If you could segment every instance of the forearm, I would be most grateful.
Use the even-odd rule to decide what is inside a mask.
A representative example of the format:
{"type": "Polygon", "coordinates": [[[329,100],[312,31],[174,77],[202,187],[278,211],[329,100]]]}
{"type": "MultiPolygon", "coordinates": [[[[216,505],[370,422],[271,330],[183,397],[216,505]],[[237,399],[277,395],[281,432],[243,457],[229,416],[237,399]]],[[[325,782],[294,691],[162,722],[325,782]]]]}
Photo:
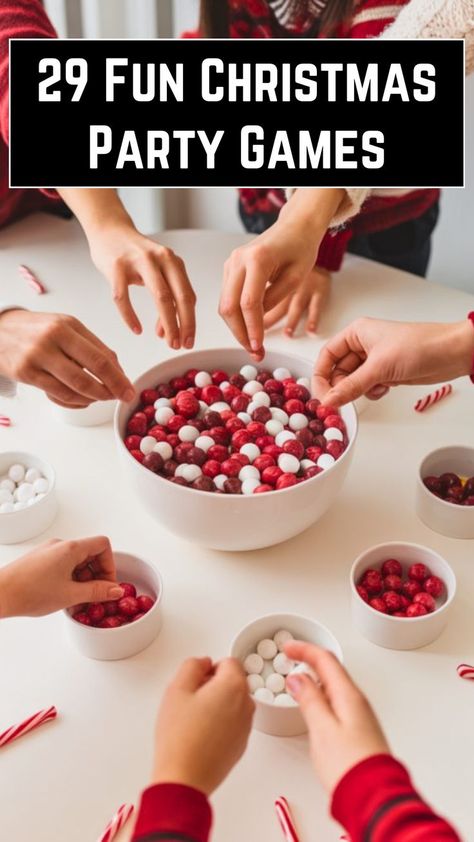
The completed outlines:
{"type": "Polygon", "coordinates": [[[88,239],[106,225],[124,225],[133,227],[133,223],[115,189],[62,188],[57,191],[64,201],[78,219],[88,239]]]}
{"type": "Polygon", "coordinates": [[[338,188],[299,188],[292,192],[289,199],[280,212],[280,219],[285,222],[289,221],[302,226],[312,233],[318,235],[322,238],[341,205],[345,201],[346,191],[338,188]]]}
{"type": "Polygon", "coordinates": [[[9,565],[0,569],[0,620],[12,617],[17,616],[17,610],[15,604],[15,598],[12,585],[13,585],[12,578],[10,571],[10,565],[9,565]]]}

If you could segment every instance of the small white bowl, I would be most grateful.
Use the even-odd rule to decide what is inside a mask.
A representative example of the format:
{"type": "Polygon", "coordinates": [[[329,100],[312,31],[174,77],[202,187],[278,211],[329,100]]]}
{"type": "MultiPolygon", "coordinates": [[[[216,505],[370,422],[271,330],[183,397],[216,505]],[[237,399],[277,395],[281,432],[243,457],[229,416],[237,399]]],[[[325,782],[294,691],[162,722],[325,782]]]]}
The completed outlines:
{"type": "MultiPolygon", "coordinates": [[[[278,630],[285,629],[291,632],[296,639],[315,644],[333,652],[342,663],[342,651],[339,643],[333,634],[324,626],[315,620],[294,614],[270,614],[257,619],[246,625],[233,640],[231,647],[231,656],[243,661],[247,655],[254,651],[259,641],[266,638],[272,638],[278,630]]],[[[296,736],[307,732],[307,727],[298,706],[282,707],[255,700],[256,708],[253,725],[258,730],[271,735],[285,737],[296,736]]]]}
{"type": "MultiPolygon", "coordinates": [[[[114,425],[117,446],[125,472],[125,481],[136,494],[150,514],[158,523],[184,539],[203,546],[228,551],[242,551],[271,546],[297,535],[319,519],[335,501],[340,493],[352,460],[357,432],[357,417],[353,404],[348,404],[340,410],[347,427],[349,443],[345,451],[331,467],[318,475],[299,484],[283,490],[245,496],[198,491],[175,484],[143,467],[128,451],[123,441],[128,419],[136,402],[127,404],[120,402],[117,406],[114,425]]],[[[200,370],[222,369],[236,372],[250,360],[245,351],[236,347],[193,352],[173,357],[147,371],[134,384],[137,393],[182,374],[191,367],[200,370]]],[[[267,353],[261,367],[273,370],[281,365],[287,367],[295,377],[312,377],[312,362],[290,354],[272,351],[267,353]]]]}
{"type": "Polygon", "coordinates": [[[443,631],[449,618],[456,589],[456,577],[450,565],[436,552],[423,546],[406,542],[391,542],[374,546],[361,554],[352,565],[350,575],[352,618],[359,632],[370,641],[381,647],[400,650],[409,650],[419,648],[433,642],[443,631]],[[446,592],[443,603],[432,613],[413,618],[400,618],[379,612],[366,603],[357,593],[356,586],[367,568],[379,568],[382,562],[390,558],[394,558],[401,562],[404,574],[412,563],[424,563],[434,575],[439,576],[445,584],[446,592]]]}
{"type": "Polygon", "coordinates": [[[447,472],[454,472],[461,476],[474,477],[474,448],[463,446],[448,446],[430,452],[422,461],[420,465],[417,478],[416,499],[416,512],[423,523],[433,530],[449,537],[464,539],[474,539],[474,507],[459,505],[447,502],[437,497],[426,488],[422,479],[433,475],[438,476],[447,472]]]}
{"type": "Polygon", "coordinates": [[[37,468],[48,481],[49,489],[46,495],[32,505],[18,511],[0,514],[0,544],[14,544],[29,540],[45,531],[53,522],[56,516],[58,506],[55,485],[55,472],[50,464],[33,454],[26,452],[15,451],[0,453],[0,476],[6,475],[10,467],[15,464],[20,463],[28,467],[37,468]]]}
{"type": "Polygon", "coordinates": [[[117,580],[134,584],[139,592],[155,598],[155,604],[143,617],[126,625],[108,629],[103,629],[84,625],[74,620],[70,610],[64,610],[64,615],[68,633],[73,643],[80,652],[87,657],[99,660],[114,660],[127,658],[138,653],[150,645],[157,636],[162,627],[162,610],[161,606],[163,589],[162,579],[157,570],[148,562],[134,555],[123,552],[114,552],[117,571],[117,580]]]}
{"type": "Polygon", "coordinates": [[[51,404],[52,411],[56,417],[68,425],[85,427],[98,426],[107,423],[113,419],[116,405],[116,401],[111,400],[109,401],[97,401],[84,408],[73,409],[51,404]]]}

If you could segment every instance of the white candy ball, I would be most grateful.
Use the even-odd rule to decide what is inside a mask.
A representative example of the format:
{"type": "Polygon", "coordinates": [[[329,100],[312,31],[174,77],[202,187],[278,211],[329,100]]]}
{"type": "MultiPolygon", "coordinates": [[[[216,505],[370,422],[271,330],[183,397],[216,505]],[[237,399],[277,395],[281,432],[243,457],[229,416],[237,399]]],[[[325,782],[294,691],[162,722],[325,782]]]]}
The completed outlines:
{"type": "MultiPolygon", "coordinates": [[[[35,496],[34,485],[30,483],[24,482],[19,485],[16,493],[16,497],[19,502],[26,502],[35,496]]],[[[39,483],[39,480],[35,481],[39,483]]]]}
{"type": "Polygon", "coordinates": [[[277,632],[274,636],[273,639],[277,647],[280,652],[282,651],[285,644],[290,641],[294,639],[292,634],[288,631],[283,629],[277,632]]]}
{"type": "Polygon", "coordinates": [[[250,380],[243,386],[242,393],[252,396],[259,392],[263,390],[263,385],[255,380],[250,380]]]}
{"type": "Polygon", "coordinates": [[[283,676],[277,673],[273,673],[266,678],[265,686],[275,694],[282,693],[285,689],[285,680],[283,676]]]}
{"type": "Polygon", "coordinates": [[[253,478],[249,478],[242,482],[241,490],[242,494],[247,496],[253,494],[255,490],[261,483],[261,481],[253,478]]]}
{"type": "Polygon", "coordinates": [[[12,492],[14,491],[16,486],[14,481],[8,478],[4,478],[0,483],[0,489],[3,489],[12,492]]]}
{"type": "Polygon", "coordinates": [[[185,464],[183,467],[184,469],[181,475],[187,482],[192,483],[202,475],[202,470],[198,465],[190,464],[185,464]]]}
{"type": "Polygon", "coordinates": [[[252,365],[248,364],[243,366],[240,370],[240,374],[248,381],[254,380],[257,376],[258,372],[257,368],[252,365]]]}
{"type": "MultiPolygon", "coordinates": [[[[18,501],[13,504],[14,511],[16,511],[24,509],[27,507],[27,503],[22,501],[18,501]]],[[[36,502],[36,498],[33,498],[35,502],[36,502]]]]}
{"type": "Polygon", "coordinates": [[[298,459],[294,455],[286,453],[281,453],[278,458],[278,467],[285,473],[290,473],[297,474],[300,468],[300,463],[298,459]]]}
{"type": "Polygon", "coordinates": [[[266,392],[262,390],[256,393],[253,398],[253,403],[257,407],[265,406],[266,407],[270,407],[271,402],[270,397],[266,392]]]}
{"type": "Polygon", "coordinates": [[[33,483],[33,487],[35,494],[41,494],[39,493],[46,494],[49,489],[49,483],[47,479],[42,476],[33,483]]]}
{"type": "Polygon", "coordinates": [[[261,453],[260,448],[255,444],[250,442],[245,444],[241,447],[239,452],[244,455],[246,455],[249,459],[252,463],[261,453]]]}
{"type": "Polygon", "coordinates": [[[318,677],[313,669],[307,664],[302,662],[296,664],[289,674],[289,676],[297,675],[301,674],[305,674],[311,677],[315,682],[319,682],[318,677]]]}
{"type": "Polygon", "coordinates": [[[296,380],[297,384],[303,386],[309,390],[310,388],[310,383],[309,379],[305,377],[302,377],[296,380]]]}
{"type": "Polygon", "coordinates": [[[288,675],[295,666],[295,662],[287,657],[283,652],[279,652],[273,660],[273,665],[274,671],[282,675],[288,675]]]}
{"type": "Polygon", "coordinates": [[[255,699],[261,702],[269,704],[273,704],[274,700],[274,695],[267,687],[257,689],[253,695],[255,699]]]}
{"type": "Polygon", "coordinates": [[[245,425],[248,425],[251,421],[252,420],[251,415],[246,412],[239,412],[238,414],[237,412],[237,417],[244,422],[245,425]]]}
{"type": "Polygon", "coordinates": [[[285,442],[289,440],[293,440],[296,439],[295,433],[291,431],[287,430],[283,430],[279,432],[275,438],[275,443],[281,448],[285,442]]]}
{"type": "Polygon", "coordinates": [[[251,417],[253,413],[258,407],[258,405],[252,400],[247,406],[247,415],[248,413],[251,417]]]}
{"type": "Polygon", "coordinates": [[[279,421],[283,426],[287,425],[289,421],[289,417],[287,413],[282,409],[278,407],[272,407],[271,409],[272,419],[279,421]]]}
{"type": "Polygon", "coordinates": [[[39,494],[38,496],[34,496],[26,501],[26,506],[29,507],[36,504],[37,503],[39,499],[39,494]]]}
{"type": "Polygon", "coordinates": [[[141,439],[140,445],[140,451],[145,455],[150,453],[154,450],[156,443],[156,439],[152,436],[146,436],[141,439]]]}
{"type": "Polygon", "coordinates": [[[231,385],[229,381],[224,381],[218,385],[222,392],[223,392],[231,385]]]}
{"type": "Polygon", "coordinates": [[[251,465],[244,465],[240,471],[238,477],[242,481],[251,479],[260,480],[260,473],[257,468],[251,465]]]}
{"type": "Polygon", "coordinates": [[[177,465],[174,476],[177,477],[183,477],[183,475],[185,467],[185,463],[182,463],[177,465]]]}
{"type": "Polygon", "coordinates": [[[297,705],[295,701],[289,694],[285,693],[281,693],[276,696],[273,703],[277,706],[293,707],[297,705]]]}
{"type": "Polygon", "coordinates": [[[230,410],[230,406],[227,402],[219,401],[221,402],[216,402],[211,405],[210,405],[209,409],[216,412],[220,413],[225,411],[230,410]]]}
{"type": "Polygon", "coordinates": [[[178,431],[178,436],[181,442],[195,442],[201,433],[194,426],[190,425],[183,425],[178,431]]]}
{"type": "Polygon", "coordinates": [[[283,367],[278,367],[280,368],[276,368],[273,372],[273,377],[275,380],[282,381],[291,377],[291,373],[288,369],[283,367]]]}
{"type": "Polygon", "coordinates": [[[303,459],[300,464],[302,469],[306,470],[311,467],[313,467],[317,464],[315,462],[309,459],[303,459]]]}
{"type": "Polygon", "coordinates": [[[265,661],[264,664],[261,674],[265,682],[267,682],[266,681],[270,675],[274,674],[273,666],[272,665],[271,661],[265,661]]]}
{"type": "Polygon", "coordinates": [[[301,430],[308,426],[309,422],[308,418],[302,413],[293,413],[289,419],[289,425],[292,430],[301,430]]]}
{"type": "Polygon", "coordinates": [[[23,465],[19,464],[15,464],[10,467],[8,473],[8,477],[16,483],[23,482],[25,475],[25,469],[23,465]]]}
{"type": "Polygon", "coordinates": [[[157,409],[164,407],[171,407],[171,401],[167,398],[163,397],[159,397],[154,403],[154,408],[157,409]]]}
{"type": "Polygon", "coordinates": [[[330,427],[325,430],[323,434],[327,441],[336,440],[342,442],[343,440],[343,433],[339,429],[334,427],[330,427]]]}
{"type": "Polygon", "coordinates": [[[14,511],[14,506],[13,502],[4,502],[0,504],[0,513],[4,514],[5,513],[10,513],[14,511]]]}
{"type": "Polygon", "coordinates": [[[263,667],[263,659],[260,655],[256,653],[249,654],[244,660],[243,665],[244,669],[247,674],[261,674],[263,667]]]}
{"type": "Polygon", "coordinates": [[[41,478],[41,475],[39,470],[35,468],[29,468],[26,472],[25,477],[25,481],[30,483],[34,483],[36,480],[41,478]]]}
{"type": "Polygon", "coordinates": [[[218,474],[213,480],[214,484],[218,490],[222,491],[224,487],[224,484],[228,477],[227,476],[223,474],[218,474]]]}
{"type": "Polygon", "coordinates": [[[264,681],[261,675],[257,674],[251,674],[247,676],[247,681],[250,693],[253,693],[260,688],[264,688],[264,681]]]}
{"type": "Polygon", "coordinates": [[[267,433],[272,436],[276,437],[279,433],[283,431],[283,424],[277,420],[271,419],[265,423],[265,428],[267,433]]]}
{"type": "Polygon", "coordinates": [[[200,408],[197,417],[200,419],[202,419],[209,408],[207,403],[203,402],[205,401],[199,400],[199,404],[200,408]]]}
{"type": "Polygon", "coordinates": [[[155,419],[156,423],[161,425],[166,426],[175,413],[171,407],[165,407],[165,406],[157,409],[155,413],[155,419]]]}
{"type": "Polygon", "coordinates": [[[5,488],[1,488],[3,489],[0,489],[0,504],[8,502],[13,502],[13,496],[12,492],[5,488]]]}
{"type": "Polygon", "coordinates": [[[211,447],[215,444],[214,440],[208,435],[199,435],[195,441],[195,446],[198,447],[206,453],[209,449],[211,447]]]}
{"type": "Polygon", "coordinates": [[[164,461],[171,459],[173,454],[173,450],[171,446],[168,442],[156,442],[155,440],[155,444],[153,450],[161,455],[164,461]]]}
{"type": "Polygon", "coordinates": [[[271,660],[276,656],[277,652],[277,647],[275,643],[272,639],[263,639],[258,643],[257,648],[257,653],[265,660],[271,660]]]}
{"type": "Polygon", "coordinates": [[[323,469],[327,469],[333,465],[335,461],[334,457],[326,453],[322,453],[319,457],[317,461],[317,466],[323,469]]]}
{"type": "Polygon", "coordinates": [[[201,388],[212,384],[212,379],[209,373],[204,371],[199,371],[195,376],[194,382],[196,387],[201,388]]]}

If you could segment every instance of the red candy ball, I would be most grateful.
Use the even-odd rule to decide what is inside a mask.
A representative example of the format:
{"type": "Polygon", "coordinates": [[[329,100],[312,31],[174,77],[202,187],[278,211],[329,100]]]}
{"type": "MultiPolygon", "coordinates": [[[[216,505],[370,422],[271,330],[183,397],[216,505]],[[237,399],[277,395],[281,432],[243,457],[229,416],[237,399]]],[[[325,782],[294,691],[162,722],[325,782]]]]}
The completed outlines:
{"type": "Polygon", "coordinates": [[[435,576],[430,576],[424,581],[423,586],[425,592],[426,592],[436,599],[440,597],[443,593],[445,588],[444,583],[439,577],[435,576]]]}
{"type": "Polygon", "coordinates": [[[383,587],[383,581],[382,576],[380,572],[374,569],[367,569],[363,575],[361,584],[365,587],[367,591],[370,595],[374,595],[380,593],[383,587]]]}
{"type": "Polygon", "coordinates": [[[364,602],[368,603],[369,601],[369,596],[368,592],[365,587],[361,585],[357,585],[356,588],[357,592],[364,602]]]}
{"type": "Polygon", "coordinates": [[[382,566],[382,573],[384,577],[391,575],[395,575],[401,578],[402,574],[402,566],[398,560],[394,559],[387,559],[382,566]]]}
{"type": "Polygon", "coordinates": [[[159,399],[159,394],[157,390],[153,389],[146,389],[141,392],[140,396],[140,400],[143,405],[152,405],[159,399]]]}
{"type": "Polygon", "coordinates": [[[97,624],[99,628],[114,628],[121,627],[122,623],[121,619],[117,616],[107,616],[97,624]]]}
{"type": "Polygon", "coordinates": [[[384,601],[388,612],[391,613],[402,610],[402,603],[400,595],[396,592],[392,590],[388,590],[383,593],[382,598],[384,601]]]}
{"type": "Polygon", "coordinates": [[[265,493],[269,491],[273,491],[274,490],[273,486],[267,484],[263,484],[256,487],[253,492],[254,494],[261,493],[265,493]]]}
{"type": "MultiPolygon", "coordinates": [[[[297,484],[297,479],[294,473],[282,473],[282,475],[277,479],[276,484],[276,490],[281,490],[293,486],[297,484]]],[[[266,470],[271,470],[270,468],[266,470]]]]}
{"type": "Polygon", "coordinates": [[[122,588],[123,592],[123,597],[136,597],[136,589],[134,585],[130,583],[122,582],[118,584],[122,588]]]}
{"type": "Polygon", "coordinates": [[[130,435],[134,435],[143,436],[146,434],[148,421],[144,413],[142,412],[136,412],[129,420],[127,426],[127,433],[130,435]]]}
{"type": "Polygon", "coordinates": [[[96,625],[104,619],[105,615],[105,608],[103,603],[90,603],[87,608],[87,613],[91,621],[92,625],[96,625]]]}
{"type": "Polygon", "coordinates": [[[403,593],[411,600],[413,600],[414,596],[422,590],[422,586],[418,581],[412,580],[408,580],[403,583],[402,588],[403,593]]]}
{"type": "Polygon", "coordinates": [[[426,615],[428,613],[426,609],[423,604],[417,603],[412,603],[407,607],[406,612],[406,617],[417,617],[426,615]]]}
{"type": "Polygon", "coordinates": [[[73,615],[73,619],[80,623],[84,625],[91,626],[92,622],[90,617],[87,613],[83,612],[78,612],[74,614],[73,615]]]}
{"type": "Polygon", "coordinates": [[[422,563],[415,563],[409,567],[408,572],[408,578],[418,582],[422,582],[430,576],[430,572],[426,566],[422,563]]]}
{"type": "Polygon", "coordinates": [[[369,604],[370,606],[381,613],[388,613],[387,607],[383,598],[378,597],[370,598],[369,604]]]}
{"type": "Polygon", "coordinates": [[[264,484],[268,484],[274,486],[278,480],[283,474],[282,470],[276,465],[274,465],[266,468],[262,471],[261,476],[264,484]]]}
{"type": "Polygon", "coordinates": [[[118,602],[118,612],[128,618],[133,617],[139,612],[139,605],[137,599],[133,596],[123,596],[118,602]]]}
{"type": "Polygon", "coordinates": [[[204,463],[202,467],[202,471],[204,475],[213,479],[219,474],[221,473],[221,463],[214,459],[210,459],[204,463]]]}
{"type": "Polygon", "coordinates": [[[422,591],[415,595],[413,599],[413,604],[420,604],[426,609],[427,613],[431,613],[436,610],[436,606],[435,599],[428,592],[422,591]]]}
{"type": "Polygon", "coordinates": [[[216,461],[222,463],[228,456],[228,452],[227,448],[220,444],[216,444],[211,446],[207,452],[207,456],[209,460],[216,461]]]}
{"type": "Polygon", "coordinates": [[[384,588],[389,591],[393,591],[400,592],[402,589],[402,580],[400,575],[390,574],[384,578],[383,583],[384,588]]]}

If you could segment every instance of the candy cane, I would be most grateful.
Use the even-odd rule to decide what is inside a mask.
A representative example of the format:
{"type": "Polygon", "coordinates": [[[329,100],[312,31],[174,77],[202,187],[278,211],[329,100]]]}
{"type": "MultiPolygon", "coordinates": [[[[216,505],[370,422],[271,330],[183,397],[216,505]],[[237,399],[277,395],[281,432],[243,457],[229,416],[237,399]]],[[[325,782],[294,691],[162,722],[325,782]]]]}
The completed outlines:
{"type": "Polygon", "coordinates": [[[464,679],[469,680],[474,680],[474,666],[469,665],[464,663],[457,666],[457,670],[458,676],[464,679]]]}
{"type": "Polygon", "coordinates": [[[47,292],[46,288],[36,275],[25,265],[20,265],[18,268],[19,273],[26,281],[30,287],[32,289],[38,294],[43,294],[47,292]]]}
{"type": "Polygon", "coordinates": [[[280,795],[275,801],[275,807],[278,820],[285,838],[289,842],[299,842],[299,839],[289,805],[285,797],[280,795]]]}
{"type": "Polygon", "coordinates": [[[40,711],[26,719],[19,724],[12,726],[0,735],[0,748],[8,744],[45,723],[57,717],[57,709],[52,705],[50,708],[40,711]]]}
{"type": "Polygon", "coordinates": [[[451,384],[445,384],[434,392],[427,395],[417,401],[414,407],[415,411],[419,412],[423,412],[423,411],[442,399],[452,393],[453,389],[451,384]]]}
{"type": "Polygon", "coordinates": [[[9,417],[4,415],[0,415],[0,426],[6,427],[10,427],[12,425],[12,421],[9,417]]]}
{"type": "Polygon", "coordinates": [[[129,804],[122,804],[107,825],[103,833],[99,838],[98,842],[112,842],[112,841],[126,823],[134,811],[134,806],[129,804]]]}

